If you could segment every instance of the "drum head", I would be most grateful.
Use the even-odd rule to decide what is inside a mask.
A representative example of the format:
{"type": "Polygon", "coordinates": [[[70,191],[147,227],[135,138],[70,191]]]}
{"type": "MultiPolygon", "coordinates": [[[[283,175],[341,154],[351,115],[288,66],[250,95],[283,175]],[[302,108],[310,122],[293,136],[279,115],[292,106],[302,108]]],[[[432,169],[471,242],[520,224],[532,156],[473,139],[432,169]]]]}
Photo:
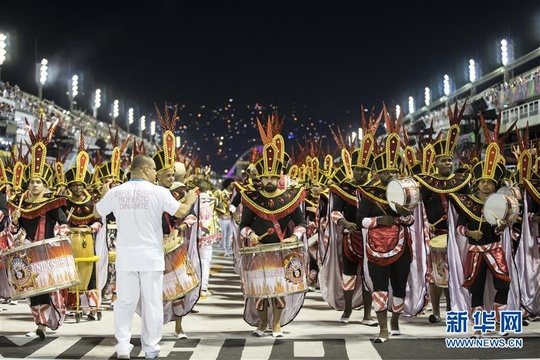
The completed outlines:
{"type": "Polygon", "coordinates": [[[445,250],[447,247],[447,234],[442,234],[432,238],[430,241],[430,247],[433,249],[441,250],[445,250]]]}
{"type": "Polygon", "coordinates": [[[396,211],[395,203],[402,205],[404,205],[405,201],[405,193],[402,186],[401,181],[393,180],[388,183],[386,193],[386,197],[392,210],[396,211]]]}
{"type": "Polygon", "coordinates": [[[489,224],[494,225],[498,225],[498,220],[505,220],[507,213],[507,204],[506,195],[497,193],[493,193],[488,196],[484,205],[483,212],[484,217],[489,224]]]}

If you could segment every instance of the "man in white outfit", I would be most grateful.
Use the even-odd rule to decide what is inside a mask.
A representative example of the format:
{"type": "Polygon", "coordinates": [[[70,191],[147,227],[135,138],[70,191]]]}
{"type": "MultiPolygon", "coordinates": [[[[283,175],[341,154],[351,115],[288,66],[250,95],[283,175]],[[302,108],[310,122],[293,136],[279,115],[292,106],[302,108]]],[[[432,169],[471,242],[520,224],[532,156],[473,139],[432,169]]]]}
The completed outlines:
{"type": "Polygon", "coordinates": [[[174,198],[168,189],[155,185],[156,167],[154,160],[146,155],[137,155],[133,160],[131,166],[131,180],[119,186],[109,189],[108,184],[104,184],[102,200],[94,207],[94,216],[99,217],[114,213],[117,224],[117,254],[116,261],[117,283],[117,299],[114,304],[115,336],[117,340],[116,350],[118,359],[129,359],[133,346],[130,342],[131,336],[131,325],[134,313],[140,300],[142,322],[141,335],[142,348],[147,359],[157,358],[160,350],[159,342],[162,336],[163,312],[162,296],[164,261],[162,223],[162,215],[164,211],[176,217],[186,216],[198,196],[192,190],[186,194],[185,201],[181,204],[174,198]]]}

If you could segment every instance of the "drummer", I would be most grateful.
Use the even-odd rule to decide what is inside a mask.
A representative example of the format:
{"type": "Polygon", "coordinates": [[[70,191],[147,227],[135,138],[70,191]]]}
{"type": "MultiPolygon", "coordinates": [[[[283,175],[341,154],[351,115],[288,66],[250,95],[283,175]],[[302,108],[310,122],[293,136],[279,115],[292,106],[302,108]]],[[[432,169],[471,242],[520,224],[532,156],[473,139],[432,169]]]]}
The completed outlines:
{"type": "MultiPolygon", "coordinates": [[[[46,146],[55,129],[56,122],[49,129],[48,134],[41,134],[44,126],[43,116],[39,121],[39,132],[35,134],[28,125],[28,130],[32,144],[31,152],[32,160],[26,171],[28,180],[27,185],[28,190],[17,199],[11,200],[8,204],[12,213],[11,230],[13,237],[13,246],[18,246],[54,237],[57,234],[64,235],[69,233],[69,225],[65,214],[62,209],[66,204],[66,199],[62,197],[56,197],[48,190],[53,176],[53,172],[50,166],[45,162],[46,156],[46,146]]],[[[37,329],[25,335],[32,337],[38,337],[45,340],[47,327],[53,330],[59,329],[65,319],[66,307],[65,298],[68,290],[57,290],[51,293],[30,297],[30,305],[37,329]]]]}
{"type": "Polygon", "coordinates": [[[357,193],[359,188],[368,184],[371,180],[369,176],[373,161],[373,152],[375,144],[374,136],[382,117],[382,111],[377,119],[370,117],[368,129],[364,116],[362,122],[364,135],[360,142],[360,146],[351,153],[351,164],[343,163],[342,168],[349,166],[353,176],[347,175],[347,171],[337,170],[333,177],[334,182],[330,187],[330,202],[332,206],[329,220],[336,231],[330,231],[330,242],[337,243],[340,249],[330,254],[341,255],[334,259],[330,256],[325,257],[325,265],[321,271],[325,272],[326,268],[332,273],[336,273],[335,268],[342,269],[341,279],[335,279],[332,283],[341,284],[341,288],[330,289],[324,293],[331,294],[324,299],[334,308],[344,308],[339,322],[348,324],[353,309],[363,304],[363,317],[361,324],[368,326],[378,326],[377,322],[373,320],[371,312],[372,304],[372,295],[365,287],[363,279],[363,240],[361,227],[357,227],[356,220],[357,210],[359,205],[357,193]],[[340,305],[341,295],[343,295],[343,301],[340,305]],[[333,262],[332,267],[329,262],[333,262]]]}
{"type": "MultiPolygon", "coordinates": [[[[303,239],[307,224],[300,206],[305,199],[305,190],[301,187],[278,190],[278,184],[281,174],[286,171],[286,166],[283,137],[277,135],[263,147],[263,158],[255,165],[263,187],[261,190],[244,190],[241,194],[244,207],[240,224],[240,232],[245,241],[244,246],[256,246],[261,244],[298,242],[303,239]],[[267,231],[271,228],[275,231],[267,231]]],[[[245,303],[244,320],[253,326],[257,326],[252,335],[258,337],[264,336],[268,326],[268,320],[272,318],[272,337],[283,337],[282,326],[292,321],[302,306],[304,293],[282,297],[269,297],[269,299],[253,299],[247,298],[245,303]],[[272,316],[268,316],[268,309],[271,305],[273,311],[272,316]]]]}
{"type": "MultiPolygon", "coordinates": [[[[457,103],[453,113],[451,107],[448,109],[450,125],[446,138],[439,140],[425,147],[420,174],[413,175],[421,186],[421,197],[429,223],[430,238],[443,235],[447,237],[448,229],[448,214],[451,210],[449,200],[449,194],[459,192],[468,194],[468,184],[472,175],[468,173],[453,174],[453,162],[460,132],[459,124],[464,106],[458,114],[457,103]],[[432,170],[433,164],[435,167],[433,174],[432,170]],[[425,151],[432,148],[432,151],[425,151]]],[[[428,319],[430,323],[436,323],[441,321],[440,306],[440,301],[443,290],[446,298],[446,310],[450,311],[450,295],[448,289],[449,277],[446,240],[443,248],[436,249],[443,256],[437,259],[433,250],[430,255],[432,265],[431,274],[429,274],[429,291],[433,312],[428,319]]]]}
{"type": "Polygon", "coordinates": [[[389,303],[391,303],[392,316],[391,321],[391,335],[400,335],[399,318],[404,309],[407,281],[409,276],[411,260],[412,260],[409,227],[413,224],[415,219],[412,215],[412,210],[399,205],[395,205],[397,212],[392,209],[386,199],[386,186],[392,180],[397,178],[401,160],[400,145],[401,141],[396,129],[390,127],[391,123],[387,121],[387,128],[391,132],[386,139],[384,150],[374,157],[374,168],[377,172],[379,183],[369,187],[359,187],[359,193],[362,197],[359,205],[356,222],[357,227],[367,229],[367,235],[365,241],[366,255],[368,259],[368,266],[369,276],[373,284],[373,305],[377,315],[380,331],[374,342],[383,343],[389,339],[387,312],[389,303]],[[393,298],[389,300],[389,285],[390,281],[392,286],[393,298]]]}
{"type": "MultiPolygon", "coordinates": [[[[111,188],[122,184],[125,179],[125,172],[121,166],[121,158],[130,141],[130,134],[121,145],[119,139],[118,128],[115,133],[109,126],[110,139],[113,150],[110,160],[100,164],[101,159],[96,159],[94,170],[92,189],[88,189],[92,197],[99,199],[102,195],[103,188],[103,184],[107,184],[111,188]]],[[[112,305],[116,299],[116,239],[117,233],[115,228],[116,224],[115,216],[112,213],[103,218],[105,227],[96,238],[99,243],[96,244],[96,249],[104,249],[105,245],[108,250],[108,259],[103,268],[101,265],[101,260],[98,266],[98,272],[100,277],[107,273],[106,285],[103,286],[103,299],[110,300],[112,305]],[[106,232],[106,236],[101,236],[102,232],[106,232]],[[101,239],[103,239],[106,244],[101,244],[101,239]]],[[[95,157],[99,157],[97,151],[95,157]]]]}
{"type": "MultiPolygon", "coordinates": [[[[491,225],[486,221],[482,212],[484,204],[489,195],[495,192],[500,185],[504,172],[504,166],[501,162],[501,155],[499,145],[494,141],[487,147],[485,160],[473,165],[473,183],[477,190],[475,194],[471,195],[451,194],[452,199],[460,210],[457,223],[457,233],[467,238],[468,244],[468,251],[466,257],[466,263],[464,271],[465,281],[462,286],[468,288],[471,296],[471,314],[484,310],[484,291],[486,284],[487,271],[491,272],[496,293],[493,306],[497,321],[497,330],[499,332],[500,312],[506,309],[508,297],[510,280],[507,263],[501,240],[501,236],[506,224],[502,223],[498,226],[491,225]]],[[[482,337],[481,331],[476,331],[473,336],[482,337]]],[[[451,296],[460,296],[457,292],[451,296]]]]}
{"type": "MultiPolygon", "coordinates": [[[[153,155],[153,159],[156,165],[156,177],[157,185],[165,188],[169,190],[176,200],[180,202],[185,201],[185,197],[190,189],[187,185],[182,185],[176,181],[175,172],[175,160],[176,152],[174,146],[175,142],[174,131],[177,119],[177,105],[174,105],[174,112],[170,118],[166,109],[163,115],[156,105],[156,112],[158,116],[162,130],[164,131],[163,140],[163,147],[153,155]]],[[[188,240],[193,239],[193,242],[190,241],[188,248],[191,254],[193,251],[198,256],[190,256],[190,260],[200,276],[200,263],[198,253],[198,248],[196,242],[196,236],[189,236],[186,230],[187,226],[182,226],[182,222],[184,218],[177,218],[164,211],[162,218],[162,229],[165,243],[169,240],[175,240],[180,236],[188,240]]],[[[171,302],[164,302],[164,324],[174,320],[175,322],[175,336],[180,339],[186,339],[187,336],[183,329],[182,324],[183,317],[189,313],[199,298],[197,293],[197,296],[191,295],[176,299],[171,302]]],[[[140,146],[134,148],[133,155],[144,153],[143,142],[140,146]]],[[[193,208],[190,212],[194,213],[193,208]]]]}
{"type": "MultiPolygon", "coordinates": [[[[88,227],[92,230],[93,237],[92,248],[95,256],[95,237],[102,226],[101,219],[95,219],[93,215],[94,204],[99,200],[97,197],[92,197],[87,188],[92,176],[88,169],[90,158],[84,147],[84,135],[81,130],[79,145],[79,151],[76,160],[75,166],[68,169],[65,173],[65,180],[67,187],[67,200],[66,211],[69,223],[71,227],[88,227]]],[[[88,319],[92,320],[96,320],[96,312],[100,304],[100,297],[97,290],[98,288],[96,280],[96,267],[92,266],[92,271],[89,283],[87,289],[96,291],[83,291],[81,294],[81,303],[86,303],[90,309],[86,309],[88,319]]],[[[103,262],[105,260],[100,258],[103,262]]]]}
{"type": "MultiPolygon", "coordinates": [[[[533,257],[540,252],[540,243],[531,239],[540,239],[540,154],[535,154],[536,159],[533,162],[532,150],[526,150],[529,154],[530,164],[530,170],[522,172],[521,182],[524,186],[524,201],[527,212],[524,216],[526,216],[528,221],[524,221],[524,225],[528,223],[528,228],[524,228],[522,232],[523,239],[521,239],[519,251],[523,252],[526,256],[516,256],[516,265],[520,277],[526,280],[521,284],[521,304],[526,309],[529,314],[526,318],[526,321],[537,319],[540,314],[540,303],[537,299],[540,292],[540,283],[537,276],[540,266],[538,262],[533,266],[529,263],[525,263],[525,259],[533,257]],[[536,297],[527,296],[527,294],[536,294],[536,297]]],[[[537,142],[536,149],[540,148],[537,142]]],[[[522,158],[519,163],[524,163],[522,158]]]]}
{"type": "Polygon", "coordinates": [[[332,171],[332,167],[333,159],[331,155],[327,155],[324,162],[329,164],[329,172],[319,168],[319,161],[316,157],[312,159],[309,156],[306,160],[309,169],[310,183],[309,190],[305,202],[306,206],[305,214],[308,224],[306,233],[310,250],[309,278],[310,286],[310,291],[315,291],[318,285],[319,269],[319,264],[321,263],[322,257],[319,246],[327,248],[328,242],[328,234],[327,230],[328,224],[328,205],[329,189],[327,185],[328,178],[332,171]],[[309,241],[314,238],[316,241],[315,246],[309,241]]]}

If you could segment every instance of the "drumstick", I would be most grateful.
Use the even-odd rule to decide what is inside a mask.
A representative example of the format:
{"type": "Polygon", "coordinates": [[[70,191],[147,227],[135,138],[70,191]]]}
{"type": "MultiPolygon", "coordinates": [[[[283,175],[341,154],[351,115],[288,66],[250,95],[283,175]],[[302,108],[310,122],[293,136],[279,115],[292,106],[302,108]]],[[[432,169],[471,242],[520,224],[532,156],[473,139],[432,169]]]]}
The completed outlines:
{"type": "Polygon", "coordinates": [[[502,219],[497,216],[493,213],[490,214],[495,218],[496,222],[497,220],[497,225],[499,226],[503,225],[503,223],[502,219]]]}
{"type": "Polygon", "coordinates": [[[67,216],[66,221],[69,221],[74,211],[74,207],[72,207],[69,211],[67,216]]]}
{"type": "Polygon", "coordinates": [[[269,228],[265,233],[259,236],[259,240],[260,240],[265,237],[265,236],[274,234],[275,230],[274,228],[269,228]]]}
{"type": "Polygon", "coordinates": [[[400,204],[395,201],[392,201],[393,204],[402,206],[403,208],[404,209],[409,212],[412,212],[412,210],[400,204]]]}
{"type": "Polygon", "coordinates": [[[26,190],[21,196],[21,198],[20,198],[18,206],[17,211],[20,213],[22,205],[22,204],[24,200],[27,196],[29,192],[29,190],[26,190]]]}
{"type": "Polygon", "coordinates": [[[483,220],[483,215],[481,215],[479,224],[478,231],[482,230],[481,229],[482,224],[483,220]]]}
{"type": "Polygon", "coordinates": [[[441,218],[431,225],[435,227],[437,225],[441,222],[447,219],[447,216],[445,215],[444,214],[441,218]]]}

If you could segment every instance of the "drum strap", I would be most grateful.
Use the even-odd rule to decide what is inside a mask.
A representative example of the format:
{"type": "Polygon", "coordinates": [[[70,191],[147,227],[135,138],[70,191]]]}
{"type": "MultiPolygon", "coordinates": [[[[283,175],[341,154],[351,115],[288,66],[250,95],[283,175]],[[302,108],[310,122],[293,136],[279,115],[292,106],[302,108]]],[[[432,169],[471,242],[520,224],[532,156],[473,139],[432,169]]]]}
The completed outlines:
{"type": "Polygon", "coordinates": [[[281,229],[281,227],[278,221],[274,220],[272,220],[273,225],[277,235],[281,242],[284,238],[284,235],[281,229]]]}
{"type": "Polygon", "coordinates": [[[445,194],[439,194],[442,202],[443,208],[444,211],[447,216],[448,214],[448,202],[447,198],[445,194]]]}
{"type": "Polygon", "coordinates": [[[169,214],[165,212],[164,214],[165,220],[167,224],[169,231],[170,233],[173,229],[173,226],[171,226],[170,216],[169,214]]]}
{"type": "Polygon", "coordinates": [[[45,239],[45,217],[43,214],[39,219],[34,237],[35,238],[30,240],[34,241],[32,242],[40,240],[45,239]]]}

